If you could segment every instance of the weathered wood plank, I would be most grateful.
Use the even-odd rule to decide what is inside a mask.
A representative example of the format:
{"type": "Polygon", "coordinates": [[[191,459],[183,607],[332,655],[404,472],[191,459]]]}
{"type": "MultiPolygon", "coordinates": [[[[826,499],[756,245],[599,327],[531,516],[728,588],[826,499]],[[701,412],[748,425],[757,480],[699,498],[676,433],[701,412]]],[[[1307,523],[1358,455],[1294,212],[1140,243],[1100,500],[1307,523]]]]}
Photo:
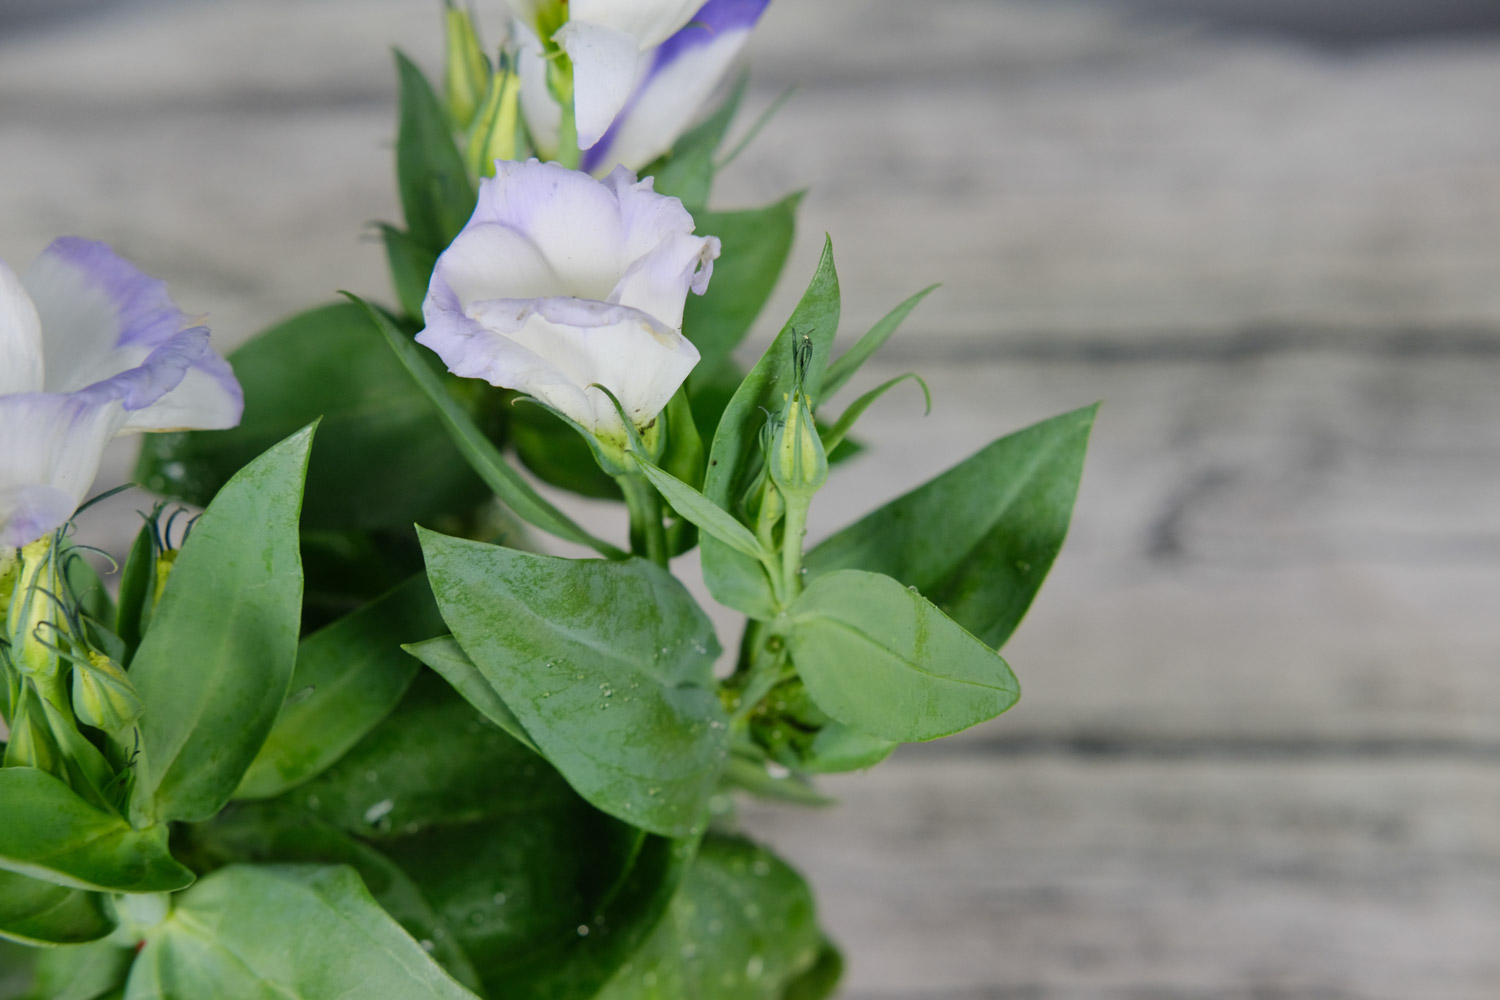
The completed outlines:
{"type": "Polygon", "coordinates": [[[988,1000],[992,998],[1384,1000],[1482,1000],[1500,979],[1496,929],[1500,914],[1500,769],[1495,761],[1368,762],[1356,759],[1292,762],[943,757],[941,782],[927,753],[903,751],[877,771],[828,783],[842,802],[822,813],[756,806],[743,816],[751,828],[811,875],[828,930],[851,945],[847,1000],[988,1000]]]}

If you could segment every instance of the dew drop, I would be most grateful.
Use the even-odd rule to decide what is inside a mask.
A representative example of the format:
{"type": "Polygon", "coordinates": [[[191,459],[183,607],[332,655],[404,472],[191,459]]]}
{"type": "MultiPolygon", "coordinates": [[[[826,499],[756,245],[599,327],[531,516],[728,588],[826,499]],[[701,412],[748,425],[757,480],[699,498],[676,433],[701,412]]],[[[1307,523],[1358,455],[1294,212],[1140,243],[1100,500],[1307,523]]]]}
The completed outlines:
{"type": "Polygon", "coordinates": [[[420,939],[419,944],[423,950],[429,953],[433,952],[435,949],[435,942],[429,939],[420,939]]]}
{"type": "Polygon", "coordinates": [[[581,937],[586,937],[589,933],[589,928],[587,924],[582,924],[577,927],[577,934],[581,937]]]}
{"type": "Polygon", "coordinates": [[[387,817],[394,810],[394,802],[390,799],[385,799],[374,804],[367,809],[363,816],[365,822],[372,825],[376,824],[387,817]]]}
{"type": "Polygon", "coordinates": [[[753,873],[757,876],[763,877],[769,874],[771,869],[770,864],[764,859],[757,859],[752,866],[753,873]]]}
{"type": "Polygon", "coordinates": [[[502,905],[506,902],[507,896],[506,892],[496,892],[492,898],[492,902],[496,905],[502,905]]]}
{"type": "Polygon", "coordinates": [[[762,956],[756,955],[751,957],[747,963],[745,974],[748,980],[758,980],[764,970],[764,961],[762,956]]]}

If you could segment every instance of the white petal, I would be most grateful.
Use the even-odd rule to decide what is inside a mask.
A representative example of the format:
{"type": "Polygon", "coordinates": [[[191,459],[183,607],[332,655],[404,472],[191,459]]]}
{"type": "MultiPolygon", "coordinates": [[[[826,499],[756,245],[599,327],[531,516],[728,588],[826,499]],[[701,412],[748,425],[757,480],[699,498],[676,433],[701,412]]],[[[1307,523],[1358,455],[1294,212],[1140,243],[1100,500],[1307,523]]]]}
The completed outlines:
{"type": "Polygon", "coordinates": [[[243,396],[226,362],[212,355],[209,363],[202,362],[187,370],[176,387],[145,408],[129,412],[120,432],[133,431],[157,432],[196,429],[209,430],[226,429],[239,425],[243,409],[243,396]]]}
{"type": "Polygon", "coordinates": [[[585,174],[533,160],[525,163],[501,162],[496,177],[481,183],[479,203],[470,227],[495,222],[530,239],[550,267],[563,278],[564,285],[548,293],[604,300],[624,272],[620,207],[614,193],[585,174]]]}
{"type": "Polygon", "coordinates": [[[457,296],[461,309],[478,300],[509,298],[526,298],[570,294],[563,279],[546,260],[535,243],[520,233],[503,225],[494,223],[467,226],[441,256],[435,270],[457,296]]]}
{"type": "MultiPolygon", "coordinates": [[[[637,170],[664,154],[693,122],[750,38],[751,32],[747,29],[721,32],[706,44],[686,49],[672,61],[651,69],[638,86],[627,110],[620,115],[610,139],[606,160],[637,170]]],[[[708,31],[691,25],[685,31],[708,31]]]]}
{"type": "Polygon", "coordinates": [[[572,0],[569,13],[572,20],[593,22],[630,35],[637,41],[639,49],[649,48],[660,44],[687,24],[702,5],[704,0],[572,0]]]}
{"type": "Polygon", "coordinates": [[[612,27],[583,20],[571,20],[553,37],[567,53],[574,65],[574,105],[579,147],[586,150],[601,139],[630,96],[636,81],[643,46],[636,36],[612,27]]]}
{"type": "Polygon", "coordinates": [[[68,237],[55,240],[28,270],[22,280],[36,306],[42,326],[44,349],[47,359],[45,389],[56,392],[69,392],[129,368],[128,353],[116,353],[131,345],[157,346],[190,325],[167,293],[164,281],[146,275],[103,243],[68,237]]]}
{"type": "Polygon", "coordinates": [[[96,401],[83,394],[30,393],[0,397],[0,546],[19,546],[40,537],[64,523],[84,497],[95,478],[105,446],[125,422],[125,412],[118,400],[96,401]]]}
{"type": "Polygon", "coordinates": [[[527,26],[519,24],[512,34],[517,43],[517,69],[521,79],[520,108],[537,152],[543,159],[554,159],[557,151],[561,124],[561,110],[547,86],[547,66],[540,41],[527,26]]]}
{"type": "Polygon", "coordinates": [[[684,303],[689,290],[696,285],[700,270],[711,268],[712,262],[720,253],[720,244],[717,238],[674,234],[661,241],[655,250],[635,261],[615,290],[610,300],[642,311],[658,319],[663,325],[680,330],[683,320],[684,303]]]}
{"type": "Polygon", "coordinates": [[[43,383],[43,362],[41,330],[37,312],[30,297],[13,271],[0,260],[0,395],[40,391],[43,383]]]}

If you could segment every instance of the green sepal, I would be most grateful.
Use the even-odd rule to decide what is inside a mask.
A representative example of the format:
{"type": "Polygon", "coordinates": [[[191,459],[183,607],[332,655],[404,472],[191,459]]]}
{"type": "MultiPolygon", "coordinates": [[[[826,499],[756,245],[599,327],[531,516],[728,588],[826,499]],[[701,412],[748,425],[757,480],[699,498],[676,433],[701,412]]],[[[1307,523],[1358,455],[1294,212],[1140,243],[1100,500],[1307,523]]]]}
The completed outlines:
{"type": "Polygon", "coordinates": [[[824,378],[822,390],[827,397],[832,397],[895,332],[906,318],[925,297],[941,285],[934,284],[910,296],[879,321],[851,347],[830,364],[824,378]]]}

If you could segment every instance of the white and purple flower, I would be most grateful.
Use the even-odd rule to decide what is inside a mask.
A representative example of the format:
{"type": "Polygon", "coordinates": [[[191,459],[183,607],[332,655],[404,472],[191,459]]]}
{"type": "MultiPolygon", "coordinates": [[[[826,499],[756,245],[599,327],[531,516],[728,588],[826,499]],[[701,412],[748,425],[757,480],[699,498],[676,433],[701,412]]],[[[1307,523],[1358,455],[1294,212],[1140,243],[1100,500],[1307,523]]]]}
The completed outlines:
{"type": "Polygon", "coordinates": [[[242,392],[227,362],[210,349],[208,328],[190,322],[171,300],[163,282],[142,273],[104,244],[76,238],[56,240],[21,277],[0,261],[0,549],[23,546],[62,526],[72,515],[95,479],[105,446],[117,435],[129,432],[227,428],[238,424],[243,406],[242,392]]]}
{"type": "Polygon", "coordinates": [[[619,167],[601,182],[581,172],[535,161],[498,163],[496,177],[481,182],[476,213],[437,262],[423,309],[426,327],[416,339],[439,355],[454,374],[525,392],[564,414],[597,436],[623,442],[624,428],[612,401],[593,384],[609,387],[638,429],[647,427],[667,404],[699,359],[698,351],[681,333],[686,295],[705,292],[720,245],[716,238],[693,235],[695,223],[679,200],[655,193],[652,184],[619,167]]]}
{"type": "MultiPolygon", "coordinates": [[[[748,40],[770,0],[694,0],[690,3],[588,3],[572,0],[569,19],[552,38],[567,51],[574,64],[576,113],[583,169],[599,175],[617,163],[636,171],[667,151],[702,110],[748,40]],[[638,20],[635,28],[652,28],[628,36],[640,43],[632,49],[622,38],[608,51],[592,43],[587,48],[579,41],[596,33],[589,25],[600,23],[615,8],[661,8],[647,25],[638,20]]],[[[544,155],[556,153],[562,112],[546,86],[547,63],[534,16],[518,34],[522,110],[532,135],[544,155]]]]}

